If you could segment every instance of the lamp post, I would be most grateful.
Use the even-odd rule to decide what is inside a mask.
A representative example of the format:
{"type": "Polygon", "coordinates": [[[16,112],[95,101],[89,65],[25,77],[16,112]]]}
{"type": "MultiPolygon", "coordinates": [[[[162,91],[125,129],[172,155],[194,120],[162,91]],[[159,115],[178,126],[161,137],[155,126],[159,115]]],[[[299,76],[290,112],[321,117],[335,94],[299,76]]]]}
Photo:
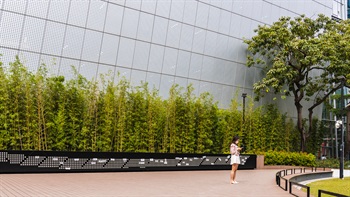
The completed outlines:
{"type": "Polygon", "coordinates": [[[344,111],[345,108],[344,103],[344,87],[345,79],[343,78],[341,82],[341,116],[341,137],[340,154],[340,179],[343,179],[344,175],[343,176],[344,168],[344,124],[345,120],[344,111]]]}
{"type": "Polygon", "coordinates": [[[247,95],[247,93],[242,93],[243,101],[243,123],[245,123],[245,99],[247,95]]]}

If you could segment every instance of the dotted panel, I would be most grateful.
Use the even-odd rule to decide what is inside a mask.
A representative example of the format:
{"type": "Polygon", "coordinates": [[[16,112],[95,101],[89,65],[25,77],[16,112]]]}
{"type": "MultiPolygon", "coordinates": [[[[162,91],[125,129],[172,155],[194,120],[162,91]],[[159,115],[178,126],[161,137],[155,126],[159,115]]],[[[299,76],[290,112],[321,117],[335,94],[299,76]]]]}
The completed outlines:
{"type": "Polygon", "coordinates": [[[165,166],[172,167],[177,165],[179,161],[179,159],[155,159],[152,158],[148,159],[147,167],[163,167],[165,166]]]}
{"type": "Polygon", "coordinates": [[[245,164],[250,156],[240,156],[240,163],[241,165],[245,165],[245,164]]]}
{"type": "Polygon", "coordinates": [[[25,160],[25,156],[22,154],[9,154],[8,157],[9,162],[10,160],[10,164],[19,164],[25,160]]]}
{"type": "Polygon", "coordinates": [[[122,168],[128,160],[129,159],[123,158],[125,159],[118,159],[112,158],[105,164],[104,168],[122,168]]]}
{"type": "Polygon", "coordinates": [[[104,168],[104,167],[109,160],[110,159],[103,159],[93,158],[89,160],[83,167],[85,169],[100,169],[104,168]]]}
{"type": "Polygon", "coordinates": [[[204,161],[200,164],[203,165],[215,165],[215,163],[218,158],[219,157],[204,157],[203,160],[204,161]]]}
{"type": "Polygon", "coordinates": [[[183,158],[182,158],[180,162],[176,165],[179,166],[199,166],[202,162],[204,158],[199,158],[195,157],[191,158],[185,157],[183,158]]]}
{"type": "Polygon", "coordinates": [[[46,157],[44,156],[29,156],[19,165],[26,166],[39,166],[46,157]]]}
{"type": "Polygon", "coordinates": [[[44,168],[60,168],[58,167],[63,166],[64,162],[64,161],[68,159],[67,157],[60,157],[50,156],[43,160],[43,161],[39,166],[39,167],[44,168]]]}
{"type": "Polygon", "coordinates": [[[0,162],[8,162],[8,153],[6,152],[0,152],[0,162]]]}
{"type": "Polygon", "coordinates": [[[228,157],[218,157],[218,158],[215,163],[215,165],[223,165],[231,163],[230,162],[230,156],[226,156],[228,157]]]}
{"type": "Polygon", "coordinates": [[[83,158],[68,158],[64,161],[63,165],[61,165],[59,169],[69,170],[74,169],[83,169],[84,165],[89,161],[89,159],[83,158]]]}

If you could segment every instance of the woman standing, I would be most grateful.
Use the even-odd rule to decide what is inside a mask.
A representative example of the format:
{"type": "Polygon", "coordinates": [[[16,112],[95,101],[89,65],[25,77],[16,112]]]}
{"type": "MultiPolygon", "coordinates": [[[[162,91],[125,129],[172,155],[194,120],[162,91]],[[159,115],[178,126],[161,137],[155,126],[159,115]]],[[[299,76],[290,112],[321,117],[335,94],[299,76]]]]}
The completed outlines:
{"type": "Polygon", "coordinates": [[[232,184],[236,184],[239,182],[235,181],[236,176],[236,172],[240,163],[240,159],[239,154],[240,156],[240,150],[243,148],[238,147],[239,138],[238,136],[234,136],[232,142],[230,146],[231,160],[232,169],[230,175],[230,183],[232,184]]]}

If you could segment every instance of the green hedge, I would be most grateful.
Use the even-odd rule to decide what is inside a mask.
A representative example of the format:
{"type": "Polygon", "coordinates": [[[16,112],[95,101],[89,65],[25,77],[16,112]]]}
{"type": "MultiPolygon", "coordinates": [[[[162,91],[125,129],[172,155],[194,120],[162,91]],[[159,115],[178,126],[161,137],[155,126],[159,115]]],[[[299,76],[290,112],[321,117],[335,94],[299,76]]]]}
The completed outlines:
{"type": "MultiPolygon", "coordinates": [[[[317,167],[321,167],[332,168],[339,169],[340,165],[340,163],[339,159],[326,159],[322,160],[317,160],[316,163],[317,167]]],[[[345,161],[344,164],[344,169],[350,169],[350,161],[345,161]]]]}
{"type": "Polygon", "coordinates": [[[283,165],[300,166],[304,166],[315,167],[316,165],[316,157],[312,154],[308,153],[310,154],[299,152],[291,152],[274,151],[270,151],[263,153],[264,155],[264,164],[267,165],[283,165]]]}

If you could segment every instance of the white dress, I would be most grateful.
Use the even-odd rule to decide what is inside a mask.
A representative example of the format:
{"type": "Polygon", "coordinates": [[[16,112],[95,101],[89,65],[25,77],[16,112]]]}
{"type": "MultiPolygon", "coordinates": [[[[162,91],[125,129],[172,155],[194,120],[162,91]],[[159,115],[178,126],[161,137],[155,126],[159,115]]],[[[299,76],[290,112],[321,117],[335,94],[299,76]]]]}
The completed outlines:
{"type": "Polygon", "coordinates": [[[236,164],[240,164],[240,160],[239,151],[237,150],[238,146],[237,145],[232,143],[230,147],[230,151],[231,155],[230,163],[231,165],[236,164]]]}

